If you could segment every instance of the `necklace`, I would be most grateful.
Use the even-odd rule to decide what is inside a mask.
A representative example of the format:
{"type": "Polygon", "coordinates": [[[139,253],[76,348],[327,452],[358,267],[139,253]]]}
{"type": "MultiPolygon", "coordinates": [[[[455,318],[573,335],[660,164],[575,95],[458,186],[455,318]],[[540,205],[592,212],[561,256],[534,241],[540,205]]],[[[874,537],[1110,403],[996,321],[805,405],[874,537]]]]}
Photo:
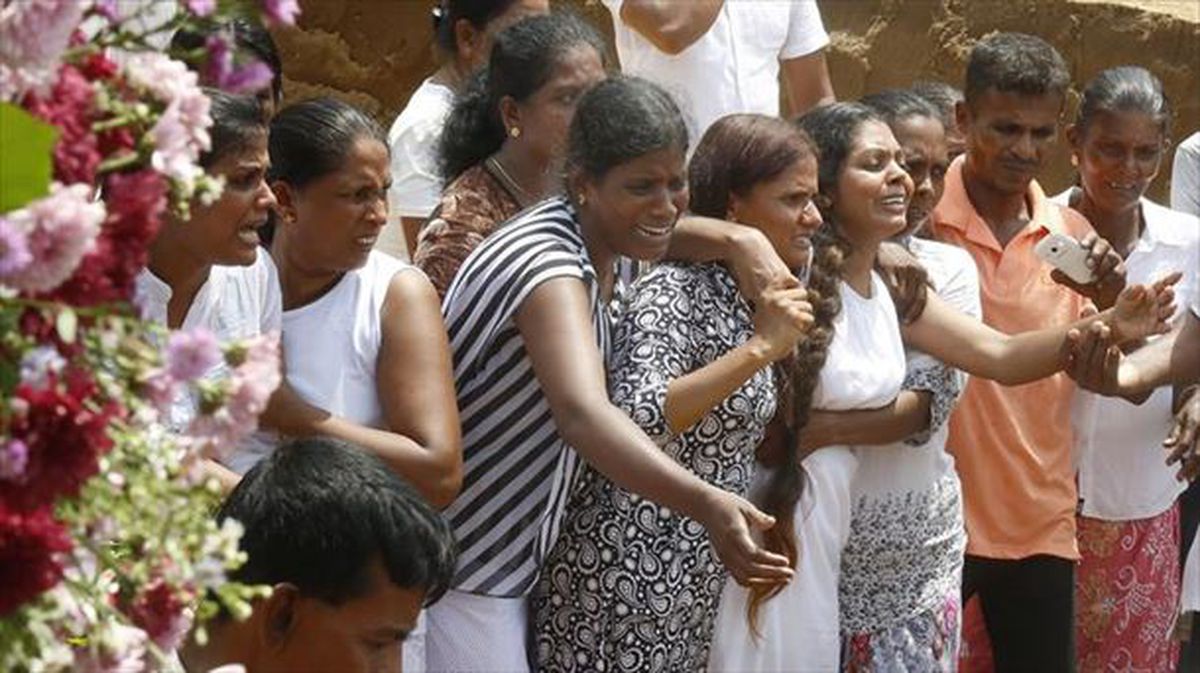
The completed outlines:
{"type": "Polygon", "coordinates": [[[493,175],[499,179],[502,184],[518,204],[524,207],[535,201],[526,189],[521,187],[519,183],[507,172],[495,155],[492,155],[486,160],[487,164],[492,170],[493,175]]]}

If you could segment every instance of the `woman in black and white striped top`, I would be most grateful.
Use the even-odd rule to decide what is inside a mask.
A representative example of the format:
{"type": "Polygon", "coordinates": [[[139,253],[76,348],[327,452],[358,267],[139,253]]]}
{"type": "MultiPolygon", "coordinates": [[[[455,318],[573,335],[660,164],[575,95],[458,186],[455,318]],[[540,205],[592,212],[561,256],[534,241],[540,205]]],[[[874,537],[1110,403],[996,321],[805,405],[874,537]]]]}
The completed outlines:
{"type": "Polygon", "coordinates": [[[452,591],[429,611],[428,669],[461,671],[528,670],[526,598],[555,535],[576,468],[576,452],[615,482],[705,524],[719,556],[739,580],[784,581],[791,575],[785,558],[765,552],[752,541],[750,528],[767,528],[772,521],[743,499],[707,484],[662,452],[607,396],[606,377],[613,297],[618,291],[613,267],[620,257],[651,261],[665,254],[674,225],[688,198],[684,173],[687,134],[678,110],[665,92],[641,79],[617,77],[599,84],[580,101],[570,132],[566,182],[570,197],[547,200],[523,213],[481,244],[463,264],[442,305],[451,343],[464,436],[464,484],[459,498],[445,511],[459,543],[459,564],[452,591]]]}

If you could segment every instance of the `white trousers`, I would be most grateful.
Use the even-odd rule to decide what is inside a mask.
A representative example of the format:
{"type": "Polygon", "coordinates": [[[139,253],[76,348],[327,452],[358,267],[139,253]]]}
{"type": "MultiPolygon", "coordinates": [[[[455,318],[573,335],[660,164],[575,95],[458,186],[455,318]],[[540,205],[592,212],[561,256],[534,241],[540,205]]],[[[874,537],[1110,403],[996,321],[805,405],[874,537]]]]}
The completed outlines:
{"type": "Polygon", "coordinates": [[[435,604],[427,610],[427,631],[425,639],[426,669],[429,673],[530,673],[526,644],[528,633],[528,610],[526,597],[508,598],[484,596],[450,590],[435,604]]]}

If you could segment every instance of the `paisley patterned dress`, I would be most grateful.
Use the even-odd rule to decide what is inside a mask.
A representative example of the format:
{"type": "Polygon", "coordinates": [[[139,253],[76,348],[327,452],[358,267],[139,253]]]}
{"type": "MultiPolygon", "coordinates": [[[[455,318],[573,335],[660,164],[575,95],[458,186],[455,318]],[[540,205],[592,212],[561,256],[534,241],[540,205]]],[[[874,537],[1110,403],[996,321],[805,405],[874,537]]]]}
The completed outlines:
{"type": "MultiPolygon", "coordinates": [[[[712,552],[708,535],[699,523],[622,489],[586,466],[568,506],[559,538],[545,564],[533,600],[538,671],[697,671],[705,669],[718,600],[728,572],[712,552]]],[[[663,412],[666,390],[671,380],[701,368],[747,340],[753,334],[752,311],[741,298],[730,274],[721,266],[664,264],[647,273],[634,287],[614,339],[615,356],[610,382],[612,399],[669,455],[710,483],[745,496],[754,472],[754,452],[776,410],[775,384],[771,369],[761,370],[687,431],[672,437],[663,412]]]]}

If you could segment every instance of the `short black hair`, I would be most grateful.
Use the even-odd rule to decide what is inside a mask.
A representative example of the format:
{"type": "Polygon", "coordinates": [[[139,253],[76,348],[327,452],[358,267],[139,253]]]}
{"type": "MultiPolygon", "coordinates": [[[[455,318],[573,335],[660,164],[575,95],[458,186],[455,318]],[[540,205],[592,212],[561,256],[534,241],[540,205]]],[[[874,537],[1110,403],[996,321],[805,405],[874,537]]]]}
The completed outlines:
{"type": "Polygon", "coordinates": [[[245,529],[240,545],[249,560],[230,576],[241,583],[272,585],[285,582],[295,585],[302,594],[336,605],[360,596],[369,589],[369,566],[379,559],[394,585],[425,590],[428,602],[433,602],[447,590],[455,568],[456,554],[452,535],[446,521],[379,458],[343,441],[319,437],[296,440],[281,446],[251,469],[225,500],[217,514],[220,521],[231,518],[241,522],[245,529]]]}
{"type": "MultiPolygon", "coordinates": [[[[282,62],[276,45],[269,31],[259,22],[238,16],[225,25],[217,24],[186,30],[179,30],[172,37],[169,49],[174,52],[183,51],[194,51],[205,48],[208,38],[222,30],[228,29],[232,31],[235,48],[247,53],[265,64],[272,72],[271,90],[274,102],[278,105],[283,98],[282,62]]],[[[185,61],[191,68],[194,64],[190,61],[185,61]]]]}
{"type": "Polygon", "coordinates": [[[1041,38],[1028,34],[1003,32],[989,35],[978,42],[970,52],[966,72],[965,99],[968,104],[974,104],[987,90],[1031,96],[1054,95],[1064,96],[1070,83],[1070,74],[1062,57],[1054,47],[1041,38]]]}
{"type": "Polygon", "coordinates": [[[223,157],[244,147],[254,138],[260,136],[265,140],[267,136],[267,123],[264,118],[262,106],[256,97],[249,95],[235,95],[207,87],[202,89],[210,102],[210,114],[212,125],[209,130],[210,138],[210,148],[201,154],[199,161],[201,167],[209,169],[223,157]]]}

